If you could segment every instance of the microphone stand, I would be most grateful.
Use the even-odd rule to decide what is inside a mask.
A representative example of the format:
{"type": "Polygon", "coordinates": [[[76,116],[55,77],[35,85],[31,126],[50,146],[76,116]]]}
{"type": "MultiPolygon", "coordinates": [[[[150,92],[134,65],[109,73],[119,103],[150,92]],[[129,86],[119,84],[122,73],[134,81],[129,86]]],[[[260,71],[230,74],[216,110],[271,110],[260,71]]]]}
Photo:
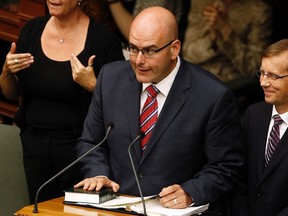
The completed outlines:
{"type": "Polygon", "coordinates": [[[143,212],[144,216],[148,215],[147,214],[146,211],[146,207],[144,197],[142,193],[142,192],[139,181],[136,171],[133,160],[131,154],[131,150],[130,150],[132,145],[138,140],[141,138],[143,138],[145,134],[141,131],[142,132],[139,132],[138,136],[132,141],[128,148],[128,151],[129,157],[132,167],[136,182],[140,195],[142,204],[143,206],[143,212]]]}
{"type": "Polygon", "coordinates": [[[105,136],[100,143],[99,143],[92,148],[80,157],[66,167],[51,178],[41,185],[37,192],[35,198],[33,213],[38,213],[38,198],[39,194],[43,187],[44,187],[49,183],[62,174],[67,170],[73,166],[77,163],[83,158],[94,150],[98,147],[107,139],[108,135],[113,128],[114,127],[114,123],[111,122],[111,123],[106,124],[108,125],[106,134],[105,136]]]}

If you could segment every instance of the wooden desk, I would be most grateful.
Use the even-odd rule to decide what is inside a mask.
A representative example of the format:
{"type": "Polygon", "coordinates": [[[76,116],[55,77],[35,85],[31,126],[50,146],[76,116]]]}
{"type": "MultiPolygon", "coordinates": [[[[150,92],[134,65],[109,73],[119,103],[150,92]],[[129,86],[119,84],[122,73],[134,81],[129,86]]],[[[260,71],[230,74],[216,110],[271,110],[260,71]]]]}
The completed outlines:
{"type": "Polygon", "coordinates": [[[30,205],[23,208],[15,213],[14,216],[117,216],[130,215],[132,214],[127,214],[110,211],[92,208],[78,206],[68,205],[63,204],[64,197],[60,197],[60,198],[53,199],[48,201],[42,202],[38,204],[38,213],[33,213],[34,205],[30,205]]]}

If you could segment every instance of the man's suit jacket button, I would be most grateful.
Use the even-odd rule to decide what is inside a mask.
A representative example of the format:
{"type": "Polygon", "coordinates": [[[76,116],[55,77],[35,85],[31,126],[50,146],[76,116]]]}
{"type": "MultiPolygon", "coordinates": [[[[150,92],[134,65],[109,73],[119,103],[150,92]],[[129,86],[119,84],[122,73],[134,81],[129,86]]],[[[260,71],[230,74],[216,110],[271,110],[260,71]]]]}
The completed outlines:
{"type": "Polygon", "coordinates": [[[142,173],[138,173],[138,178],[140,179],[144,177],[142,173]]]}

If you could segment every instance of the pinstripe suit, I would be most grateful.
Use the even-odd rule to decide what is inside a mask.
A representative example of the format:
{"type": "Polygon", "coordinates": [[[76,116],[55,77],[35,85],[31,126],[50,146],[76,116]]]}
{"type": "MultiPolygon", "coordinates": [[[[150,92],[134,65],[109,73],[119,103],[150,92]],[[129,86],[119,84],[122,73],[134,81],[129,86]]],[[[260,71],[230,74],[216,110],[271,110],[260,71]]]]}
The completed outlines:
{"type": "Polygon", "coordinates": [[[260,215],[263,216],[288,216],[288,197],[285,195],[288,194],[288,174],[287,170],[288,164],[288,131],[285,132],[277,146],[277,147],[266,169],[264,166],[264,159],[267,136],[270,121],[272,112],[272,106],[264,102],[261,102],[249,107],[244,121],[245,128],[244,129],[244,142],[247,146],[248,179],[249,193],[249,203],[251,215],[256,216],[260,215]]]}
{"type": "MultiPolygon", "coordinates": [[[[232,92],[221,84],[213,75],[181,59],[181,64],[171,89],[156,123],[143,155],[141,153],[140,141],[132,147],[132,155],[144,195],[158,194],[162,188],[174,184],[179,184],[194,200],[196,205],[207,203],[211,203],[211,207],[223,198],[232,187],[235,180],[238,168],[242,165],[243,157],[239,150],[240,146],[240,124],[238,118],[237,110],[232,92]]],[[[77,149],[78,155],[81,155],[102,139],[105,133],[105,126],[109,122],[115,122],[115,127],[109,136],[107,143],[84,159],[82,169],[85,178],[103,174],[121,185],[119,193],[139,195],[133,174],[127,150],[129,145],[139,132],[139,118],[141,85],[137,80],[128,60],[127,62],[116,62],[103,66],[94,93],[93,99],[85,122],[83,135],[78,144],[77,149]]]]}

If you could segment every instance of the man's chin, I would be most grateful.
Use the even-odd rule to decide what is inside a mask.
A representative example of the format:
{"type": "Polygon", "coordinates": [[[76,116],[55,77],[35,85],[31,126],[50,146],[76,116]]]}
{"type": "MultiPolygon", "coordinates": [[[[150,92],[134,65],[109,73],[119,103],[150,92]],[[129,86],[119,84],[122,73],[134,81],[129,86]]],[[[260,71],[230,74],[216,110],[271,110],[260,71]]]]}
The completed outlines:
{"type": "Polygon", "coordinates": [[[265,99],[266,103],[272,104],[272,106],[275,102],[275,101],[272,97],[266,96],[265,95],[265,99]]]}
{"type": "Polygon", "coordinates": [[[143,83],[147,83],[152,82],[151,78],[147,77],[149,76],[144,76],[138,75],[136,77],[138,81],[138,82],[143,83]]]}

